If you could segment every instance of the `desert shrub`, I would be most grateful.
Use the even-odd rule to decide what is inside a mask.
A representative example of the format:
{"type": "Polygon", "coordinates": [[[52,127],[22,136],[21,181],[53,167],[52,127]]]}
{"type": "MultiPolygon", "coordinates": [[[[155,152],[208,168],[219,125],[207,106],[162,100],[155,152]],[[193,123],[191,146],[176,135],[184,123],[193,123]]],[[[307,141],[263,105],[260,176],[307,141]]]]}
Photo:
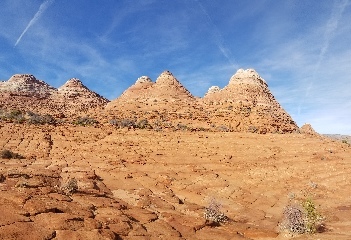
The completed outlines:
{"type": "Polygon", "coordinates": [[[137,128],[144,129],[152,129],[152,127],[149,123],[147,119],[142,119],[144,120],[140,120],[136,125],[137,128]]]}
{"type": "Polygon", "coordinates": [[[314,202],[310,199],[306,199],[300,204],[290,204],[284,209],[283,214],[283,220],[281,224],[282,230],[286,230],[293,234],[300,234],[307,233],[312,234],[317,232],[317,229],[322,225],[323,218],[317,211],[314,202]]]}
{"type": "Polygon", "coordinates": [[[188,126],[180,123],[178,124],[177,125],[177,129],[180,130],[188,130],[188,126]]]}
{"type": "Polygon", "coordinates": [[[71,195],[76,192],[78,191],[78,183],[76,179],[74,178],[70,178],[65,185],[62,186],[61,189],[66,195],[71,195]]]}
{"type": "Polygon", "coordinates": [[[2,117],[2,119],[7,120],[13,122],[19,123],[23,123],[25,120],[23,113],[19,110],[14,110],[8,113],[5,113],[2,117]]]}
{"type": "Polygon", "coordinates": [[[252,125],[251,124],[248,128],[248,132],[255,133],[258,131],[258,128],[252,125]]]}
{"type": "Polygon", "coordinates": [[[17,153],[15,153],[9,150],[5,149],[6,150],[2,150],[0,153],[0,157],[3,159],[23,159],[24,157],[17,153]]]}
{"type": "Polygon", "coordinates": [[[110,119],[110,124],[116,126],[118,128],[136,128],[136,124],[135,120],[127,119],[112,119],[111,121],[110,119]]]}
{"type": "Polygon", "coordinates": [[[209,206],[205,208],[204,217],[206,220],[214,222],[219,224],[223,223],[228,222],[229,218],[222,212],[220,210],[221,206],[222,207],[220,203],[214,199],[213,198],[210,202],[209,206]]]}
{"type": "Polygon", "coordinates": [[[219,125],[216,129],[218,130],[216,131],[225,132],[230,132],[231,131],[227,126],[223,125],[220,126],[219,125]]]}
{"type": "Polygon", "coordinates": [[[317,230],[323,219],[323,218],[317,211],[314,202],[310,199],[306,199],[302,204],[303,207],[305,212],[305,232],[310,233],[315,233],[317,230]]]}
{"type": "Polygon", "coordinates": [[[98,124],[98,121],[93,118],[91,118],[84,116],[86,117],[78,117],[73,123],[73,124],[82,126],[86,126],[98,124]]]}
{"type": "Polygon", "coordinates": [[[287,230],[292,233],[296,233],[301,234],[305,232],[304,212],[303,211],[300,206],[296,205],[288,205],[284,210],[283,214],[284,218],[281,226],[283,230],[287,230]]]}
{"type": "Polygon", "coordinates": [[[27,121],[28,123],[33,124],[39,125],[46,124],[56,124],[56,121],[54,117],[48,114],[42,115],[37,114],[32,112],[28,112],[29,118],[27,121]]]}

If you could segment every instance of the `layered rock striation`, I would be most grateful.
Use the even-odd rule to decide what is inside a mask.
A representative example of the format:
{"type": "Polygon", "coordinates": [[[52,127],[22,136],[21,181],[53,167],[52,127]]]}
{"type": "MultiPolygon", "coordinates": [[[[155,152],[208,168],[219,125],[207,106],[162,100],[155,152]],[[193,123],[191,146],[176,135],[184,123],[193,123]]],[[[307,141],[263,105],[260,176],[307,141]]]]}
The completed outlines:
{"type": "Polygon", "coordinates": [[[67,115],[76,114],[83,111],[84,112],[104,106],[107,104],[108,100],[96,93],[90,90],[78,79],[74,78],[67,81],[64,85],[57,89],[40,80],[36,79],[35,76],[28,74],[14,74],[8,81],[0,82],[0,108],[5,109],[14,109],[30,111],[34,111],[38,113],[47,113],[55,115],[56,114],[63,113],[67,115]]]}
{"type": "Polygon", "coordinates": [[[72,115],[81,115],[91,111],[97,116],[106,120],[115,119],[147,120],[153,125],[161,128],[168,127],[187,129],[201,129],[219,131],[232,131],[262,133],[285,133],[298,132],[299,128],[288,113],[284,110],[271,93],[265,80],[253,69],[239,69],[230,79],[228,85],[221,89],[217,86],[212,86],[203,98],[195,98],[178,80],[171,72],[167,71],[162,72],[154,83],[148,76],[142,76],[118,98],[110,102],[98,94],[90,90],[77,78],[73,78],[57,89],[51,86],[29,74],[17,74],[11,77],[8,81],[0,82],[0,108],[20,109],[29,110],[41,113],[72,115]]]}
{"type": "Polygon", "coordinates": [[[281,133],[298,131],[298,127],[291,117],[281,106],[276,100],[270,91],[266,82],[254,69],[246,69],[248,70],[239,69],[230,79],[229,84],[222,89],[216,86],[211,87],[202,100],[209,110],[210,108],[211,115],[224,125],[228,126],[228,125],[236,131],[245,131],[265,133],[268,132],[281,132],[281,133]]]}

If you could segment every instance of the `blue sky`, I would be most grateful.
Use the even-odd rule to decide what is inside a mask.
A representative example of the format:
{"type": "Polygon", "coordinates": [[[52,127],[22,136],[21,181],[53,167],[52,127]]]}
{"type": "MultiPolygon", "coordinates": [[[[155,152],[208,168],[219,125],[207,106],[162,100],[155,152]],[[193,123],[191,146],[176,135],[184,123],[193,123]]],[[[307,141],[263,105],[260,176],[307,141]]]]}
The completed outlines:
{"type": "Polygon", "coordinates": [[[162,71],[169,70],[196,96],[202,97],[210,86],[215,85],[223,87],[228,83],[231,76],[240,68],[254,68],[266,81],[275,97],[299,125],[310,123],[319,133],[332,133],[351,134],[351,0],[314,1],[310,0],[223,0],[219,1],[207,0],[101,0],[97,1],[77,0],[0,0],[0,79],[6,80],[16,73],[29,73],[55,87],[59,87],[72,77],[80,78],[88,87],[111,100],[116,98],[142,75],[146,75],[155,80],[162,71]]]}

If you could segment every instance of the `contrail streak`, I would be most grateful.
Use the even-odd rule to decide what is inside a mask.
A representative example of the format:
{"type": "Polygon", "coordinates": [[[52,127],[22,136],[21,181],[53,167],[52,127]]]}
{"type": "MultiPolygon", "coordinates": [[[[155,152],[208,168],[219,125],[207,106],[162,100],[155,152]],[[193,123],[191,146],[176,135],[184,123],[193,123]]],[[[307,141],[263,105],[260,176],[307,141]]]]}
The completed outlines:
{"type": "Polygon", "coordinates": [[[234,66],[235,65],[232,61],[231,59],[229,50],[226,48],[221,35],[217,27],[214,23],[211,17],[208,13],[205,8],[199,0],[194,0],[199,6],[201,10],[204,14],[206,17],[208,22],[211,26],[213,30],[213,35],[215,42],[215,43],[222,54],[228,61],[230,64],[234,66]]]}
{"type": "Polygon", "coordinates": [[[17,40],[14,46],[15,48],[21,40],[24,35],[28,30],[31,26],[35,24],[41,16],[46,10],[54,1],[55,0],[47,0],[41,4],[39,8],[39,9],[34,16],[30,21],[27,26],[24,30],[20,36],[17,40]]]}
{"type": "Polygon", "coordinates": [[[334,36],[334,33],[338,26],[340,20],[345,9],[349,4],[349,0],[343,0],[339,2],[341,3],[341,4],[334,8],[330,17],[326,25],[326,28],[324,34],[324,40],[322,48],[321,48],[317,64],[316,63],[315,71],[314,75],[319,68],[321,63],[322,62],[330,44],[330,42],[334,36]]]}
{"type": "MultiPolygon", "coordinates": [[[[310,92],[314,87],[314,82],[317,73],[323,60],[325,55],[327,52],[331,41],[335,35],[335,31],[337,30],[339,23],[340,20],[346,7],[350,4],[350,0],[342,0],[338,1],[335,1],[335,5],[332,11],[331,15],[326,24],[324,34],[324,39],[323,44],[320,50],[317,63],[315,64],[313,73],[312,78],[306,90],[305,95],[306,98],[310,96],[310,92]]],[[[303,98],[298,107],[298,115],[300,115],[301,107],[304,103],[304,99],[303,98]]]]}

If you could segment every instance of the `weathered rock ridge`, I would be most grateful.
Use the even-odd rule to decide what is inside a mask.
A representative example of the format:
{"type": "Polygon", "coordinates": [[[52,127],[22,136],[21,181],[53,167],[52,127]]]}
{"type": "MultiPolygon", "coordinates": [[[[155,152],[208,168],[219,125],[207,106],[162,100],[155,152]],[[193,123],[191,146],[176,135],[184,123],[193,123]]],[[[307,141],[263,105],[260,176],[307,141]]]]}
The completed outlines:
{"type": "Polygon", "coordinates": [[[14,74],[8,81],[0,82],[0,97],[1,101],[0,106],[1,108],[27,110],[34,111],[40,113],[49,113],[54,115],[59,113],[63,113],[69,115],[81,112],[84,112],[104,106],[109,101],[96,93],[90,90],[78,79],[74,78],[67,81],[64,85],[57,89],[40,80],[36,79],[33,75],[27,74],[14,74]]]}
{"type": "Polygon", "coordinates": [[[236,74],[232,76],[227,86],[222,89],[216,86],[211,87],[202,100],[195,98],[191,94],[169,71],[165,71],[157,78],[156,82],[152,82],[150,78],[144,76],[140,78],[118,98],[108,103],[106,110],[110,116],[122,116],[125,118],[144,118],[158,124],[162,125],[171,126],[169,124],[186,126],[193,129],[207,129],[223,131],[245,131],[261,133],[274,132],[279,132],[281,133],[299,131],[297,125],[285,110],[279,104],[269,90],[266,81],[258,75],[256,71],[252,69],[245,70],[239,69],[236,74]]]}
{"type": "Polygon", "coordinates": [[[57,89],[51,86],[29,74],[17,74],[11,77],[8,81],[0,82],[0,93],[1,101],[0,108],[27,110],[67,116],[89,114],[99,116],[99,120],[107,123],[109,119],[122,119],[147,120],[158,128],[176,128],[196,129],[222,131],[239,131],[260,133],[275,132],[283,133],[299,131],[297,125],[285,110],[279,104],[269,90],[266,82],[254,69],[239,69],[230,79],[228,85],[221,89],[217,87],[211,87],[206,95],[202,98],[195,98],[177,79],[170,71],[163,71],[154,83],[147,75],[141,77],[118,98],[110,102],[98,94],[88,89],[79,79],[73,78],[57,89]]]}
{"type": "Polygon", "coordinates": [[[172,73],[168,71],[163,71],[154,83],[149,77],[145,76],[138,78],[134,85],[133,85],[125,91],[123,93],[120,97],[108,104],[107,108],[113,108],[114,103],[115,101],[120,102],[132,102],[136,101],[145,102],[170,101],[185,100],[194,100],[194,98],[190,92],[174,77],[172,73]]]}
{"type": "Polygon", "coordinates": [[[235,124],[236,131],[245,131],[265,133],[268,132],[289,132],[298,131],[296,124],[286,111],[279,104],[271,93],[265,80],[253,69],[246,69],[248,70],[239,69],[230,79],[229,84],[222,89],[216,86],[211,87],[202,100],[202,102],[218,116],[227,116],[222,118],[223,124],[235,124]]]}

